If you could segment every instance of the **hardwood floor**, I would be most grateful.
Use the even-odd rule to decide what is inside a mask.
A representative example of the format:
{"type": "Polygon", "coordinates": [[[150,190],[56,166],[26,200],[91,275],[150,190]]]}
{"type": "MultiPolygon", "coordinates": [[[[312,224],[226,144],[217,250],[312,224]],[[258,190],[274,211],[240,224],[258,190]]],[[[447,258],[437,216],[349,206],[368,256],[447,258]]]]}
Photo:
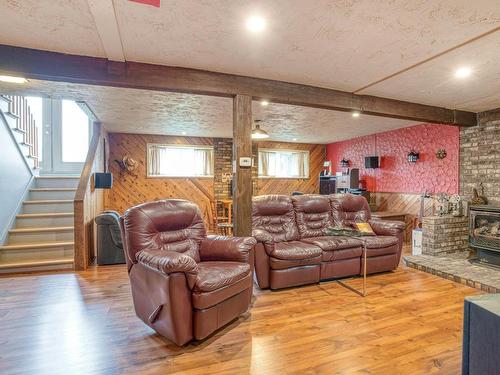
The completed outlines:
{"type": "MultiPolygon", "coordinates": [[[[140,321],[134,314],[125,266],[109,266],[90,269],[84,272],[0,277],[0,374],[32,373],[41,374],[248,374],[460,374],[463,297],[481,292],[474,289],[428,274],[401,266],[397,271],[368,277],[367,285],[368,296],[363,298],[334,282],[273,292],[256,290],[253,306],[246,315],[205,341],[180,348],[162,339],[140,321]]],[[[345,281],[355,287],[361,287],[361,278],[345,281]]]]}

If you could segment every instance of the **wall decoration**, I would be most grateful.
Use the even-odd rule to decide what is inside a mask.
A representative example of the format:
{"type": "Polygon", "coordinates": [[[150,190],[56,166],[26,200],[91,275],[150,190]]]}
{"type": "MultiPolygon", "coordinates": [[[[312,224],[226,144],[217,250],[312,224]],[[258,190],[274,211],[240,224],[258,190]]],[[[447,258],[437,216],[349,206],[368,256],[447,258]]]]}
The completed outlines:
{"type": "Polygon", "coordinates": [[[475,188],[473,188],[473,196],[470,203],[472,204],[470,205],[486,205],[488,202],[487,198],[484,195],[484,187],[482,181],[479,185],[479,187],[481,191],[481,195],[478,194],[478,190],[475,188]]]}
{"type": "Polygon", "coordinates": [[[412,163],[416,163],[419,159],[420,158],[419,153],[415,152],[413,149],[408,153],[407,158],[408,162],[412,163]]]}
{"type": "Polygon", "coordinates": [[[442,159],[446,158],[447,154],[446,150],[444,149],[438,149],[436,153],[436,155],[437,159],[443,160],[442,159]]]}
{"type": "Polygon", "coordinates": [[[134,177],[138,176],[133,172],[137,169],[138,163],[136,160],[131,157],[127,155],[125,155],[121,160],[115,159],[115,161],[118,165],[120,169],[120,177],[122,177],[126,174],[130,175],[134,177]]]}
{"type": "Polygon", "coordinates": [[[462,216],[461,198],[459,194],[454,194],[449,198],[451,214],[456,217],[462,216]]]}
{"type": "Polygon", "coordinates": [[[444,216],[449,214],[450,210],[450,198],[447,194],[443,193],[439,193],[437,196],[436,210],[438,216],[444,216]]]}

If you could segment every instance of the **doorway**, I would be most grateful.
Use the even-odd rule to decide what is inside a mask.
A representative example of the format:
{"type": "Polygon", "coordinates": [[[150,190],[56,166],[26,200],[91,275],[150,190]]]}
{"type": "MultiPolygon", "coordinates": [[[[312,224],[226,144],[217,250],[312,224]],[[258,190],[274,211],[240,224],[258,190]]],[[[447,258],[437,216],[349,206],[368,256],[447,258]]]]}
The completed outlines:
{"type": "Polygon", "coordinates": [[[78,103],[70,100],[62,100],[45,98],[43,101],[43,125],[42,146],[43,154],[41,166],[41,174],[50,174],[79,175],[83,168],[87,154],[90,140],[92,127],[90,119],[78,103]]]}

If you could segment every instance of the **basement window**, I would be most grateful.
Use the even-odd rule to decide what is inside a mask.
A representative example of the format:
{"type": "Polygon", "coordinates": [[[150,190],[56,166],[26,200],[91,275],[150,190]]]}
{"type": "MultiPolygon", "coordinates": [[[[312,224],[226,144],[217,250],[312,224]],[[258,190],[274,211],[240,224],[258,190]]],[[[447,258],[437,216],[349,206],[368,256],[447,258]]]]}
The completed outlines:
{"type": "Polygon", "coordinates": [[[214,164],[213,147],[209,146],[186,146],[162,144],[148,144],[147,149],[147,177],[213,177],[214,164]]]}
{"type": "Polygon", "coordinates": [[[283,150],[259,149],[258,174],[260,178],[309,178],[309,151],[287,150],[283,150]]]}

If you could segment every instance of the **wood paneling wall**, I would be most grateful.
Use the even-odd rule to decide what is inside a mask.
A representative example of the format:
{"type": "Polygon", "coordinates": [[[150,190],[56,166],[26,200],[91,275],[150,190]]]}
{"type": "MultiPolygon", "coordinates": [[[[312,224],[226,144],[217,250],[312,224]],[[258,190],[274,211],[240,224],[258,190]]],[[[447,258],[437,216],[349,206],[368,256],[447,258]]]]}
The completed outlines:
{"type": "MultiPolygon", "coordinates": [[[[377,211],[382,211],[403,212],[407,214],[406,219],[407,224],[405,237],[407,242],[411,242],[413,225],[414,219],[419,217],[421,204],[420,194],[398,193],[375,192],[371,194],[371,204],[375,206],[377,211]]],[[[424,215],[428,216],[433,214],[434,202],[434,198],[426,198],[424,201],[424,215]]]]}
{"type": "Polygon", "coordinates": [[[147,178],[147,164],[146,155],[148,143],[206,145],[212,145],[212,138],[181,137],[154,135],[147,135],[116,133],[109,133],[110,159],[110,170],[113,174],[114,179],[113,188],[106,192],[105,205],[107,210],[116,210],[122,215],[126,209],[138,204],[150,201],[169,198],[177,198],[190,200],[198,205],[203,214],[205,222],[212,228],[213,220],[211,205],[214,195],[213,178],[147,178]],[[134,173],[137,177],[126,174],[120,175],[120,169],[115,160],[121,160],[126,154],[138,162],[138,166],[134,173]]]}
{"type": "Polygon", "coordinates": [[[77,270],[85,270],[95,257],[96,251],[95,225],[94,219],[98,214],[104,210],[104,193],[102,189],[94,190],[93,176],[95,172],[104,172],[105,168],[107,135],[99,123],[94,123],[92,139],[74,200],[74,268],[77,270]]]}
{"type": "Polygon", "coordinates": [[[280,149],[305,150],[309,151],[309,179],[281,179],[277,178],[267,179],[258,179],[257,186],[258,195],[275,194],[284,194],[289,195],[294,191],[299,191],[308,194],[312,194],[319,193],[319,175],[322,169],[325,156],[325,145],[278,142],[260,141],[257,148],[280,149]]]}
{"type": "MultiPolygon", "coordinates": [[[[113,189],[106,191],[105,200],[105,207],[109,210],[115,210],[122,214],[127,209],[135,205],[149,201],[168,198],[178,198],[191,200],[197,204],[203,213],[205,223],[213,229],[213,220],[212,203],[214,199],[214,179],[210,178],[146,178],[146,157],[147,143],[213,145],[213,138],[182,137],[117,133],[109,133],[109,165],[114,177],[113,189]],[[126,174],[120,177],[120,170],[115,160],[121,160],[126,154],[138,161],[138,167],[135,172],[137,178],[126,174]]],[[[319,193],[319,182],[318,178],[324,159],[324,145],[270,142],[259,142],[258,147],[303,150],[310,150],[310,179],[259,179],[255,182],[256,173],[254,173],[254,181],[259,195],[266,194],[290,194],[294,191],[301,191],[305,193],[319,193]]],[[[254,154],[257,149],[254,144],[254,154]]]]}

